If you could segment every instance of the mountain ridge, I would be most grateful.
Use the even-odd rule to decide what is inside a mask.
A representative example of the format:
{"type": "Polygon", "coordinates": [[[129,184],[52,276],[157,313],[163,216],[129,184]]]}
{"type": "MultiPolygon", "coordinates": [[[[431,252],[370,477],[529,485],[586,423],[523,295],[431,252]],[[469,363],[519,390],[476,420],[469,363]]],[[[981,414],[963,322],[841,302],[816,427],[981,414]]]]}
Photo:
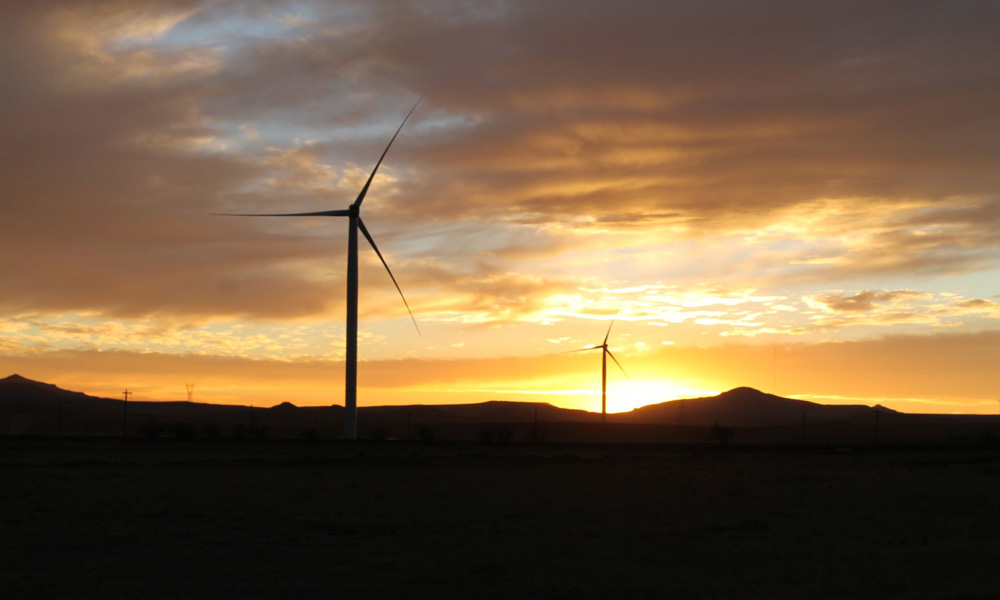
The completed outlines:
{"type": "MultiPolygon", "coordinates": [[[[628,412],[607,414],[609,422],[626,423],[689,424],[709,424],[720,422],[735,425],[764,425],[799,417],[804,413],[813,418],[827,419],[848,418],[871,414],[874,408],[863,405],[828,405],[776,396],[746,386],[734,388],[711,397],[670,400],[637,408],[628,412]]],[[[548,403],[492,400],[479,403],[429,405],[425,404],[368,406],[358,409],[381,421],[395,421],[412,418],[416,414],[437,422],[452,420],[456,422],[530,422],[537,418],[547,421],[594,422],[600,419],[600,413],[577,409],[560,408],[548,403]]],[[[98,397],[79,392],[65,390],[53,384],[32,380],[17,374],[0,379],[0,406],[30,408],[72,403],[76,405],[109,408],[121,405],[122,400],[98,397]]],[[[144,412],[156,408],[175,412],[183,407],[197,407],[200,411],[226,412],[251,410],[250,406],[191,403],[180,401],[131,401],[129,409],[144,412]]],[[[257,407],[252,410],[266,411],[290,420],[303,413],[339,409],[338,405],[301,407],[286,401],[270,407],[257,407]]],[[[884,412],[900,413],[883,408],[884,412]]]]}
{"type": "MultiPolygon", "coordinates": [[[[997,416],[908,414],[877,406],[855,405],[826,405],[804,400],[785,398],[747,387],[738,387],[711,397],[674,400],[643,406],[627,412],[607,414],[607,426],[603,426],[600,412],[562,408],[546,403],[495,400],[479,403],[443,405],[426,404],[365,406],[359,408],[359,432],[367,439],[445,440],[518,440],[650,442],[706,442],[708,431],[716,425],[739,431],[740,441],[871,441],[893,434],[898,440],[959,439],[973,431],[976,436],[995,426],[997,416]]],[[[122,399],[101,398],[71,391],[15,374],[0,380],[0,435],[29,435],[114,436],[177,437],[246,440],[271,436],[278,439],[337,439],[343,429],[344,407],[337,405],[299,407],[287,401],[264,407],[182,402],[129,401],[126,412],[122,399]]]]}

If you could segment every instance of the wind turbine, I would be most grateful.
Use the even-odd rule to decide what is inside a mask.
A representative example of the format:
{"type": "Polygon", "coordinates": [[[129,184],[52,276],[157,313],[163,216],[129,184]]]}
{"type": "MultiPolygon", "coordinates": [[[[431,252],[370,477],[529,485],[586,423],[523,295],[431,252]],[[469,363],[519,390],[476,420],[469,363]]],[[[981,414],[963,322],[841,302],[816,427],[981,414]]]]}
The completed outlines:
{"type": "Polygon", "coordinates": [[[348,217],[347,303],[346,312],[345,407],[344,437],[350,440],[357,439],[357,344],[358,322],[358,292],[359,288],[358,267],[358,229],[363,234],[385,267],[404,303],[419,334],[419,328],[401,289],[360,216],[361,207],[373,180],[389,149],[408,119],[419,103],[419,98],[394,134],[375,166],[365,184],[352,204],[346,209],[299,213],[257,214],[233,213],[212,213],[223,216],[275,217],[348,217]]]}
{"type": "Polygon", "coordinates": [[[602,350],[602,423],[606,423],[606,387],[607,377],[606,372],[607,356],[611,358],[627,378],[629,378],[624,369],[608,348],[608,340],[614,320],[611,321],[605,337],[601,345],[596,345],[576,350],[568,351],[569,353],[600,349],[602,350]]]}

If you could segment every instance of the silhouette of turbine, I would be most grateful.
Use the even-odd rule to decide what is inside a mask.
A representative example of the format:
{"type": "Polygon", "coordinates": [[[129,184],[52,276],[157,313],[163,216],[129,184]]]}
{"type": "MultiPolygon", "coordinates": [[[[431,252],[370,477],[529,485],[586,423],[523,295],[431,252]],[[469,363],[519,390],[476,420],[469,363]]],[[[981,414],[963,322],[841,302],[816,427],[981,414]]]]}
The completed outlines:
{"type": "Polygon", "coordinates": [[[608,340],[614,320],[612,320],[605,337],[601,345],[596,345],[576,350],[569,351],[566,353],[572,353],[600,349],[602,350],[602,423],[606,423],[606,386],[607,378],[606,371],[607,357],[610,356],[615,363],[626,377],[628,380],[629,377],[621,365],[608,348],[608,340]]]}
{"type": "Polygon", "coordinates": [[[358,322],[358,229],[364,235],[384,266],[401,297],[419,334],[420,330],[399,285],[360,216],[360,209],[372,182],[389,149],[410,116],[422,98],[421,96],[408,113],[386,147],[356,199],[347,209],[300,213],[255,214],[235,213],[212,213],[221,216],[280,217],[349,217],[347,280],[345,387],[345,410],[344,437],[350,440],[357,439],[357,344],[358,322]]]}

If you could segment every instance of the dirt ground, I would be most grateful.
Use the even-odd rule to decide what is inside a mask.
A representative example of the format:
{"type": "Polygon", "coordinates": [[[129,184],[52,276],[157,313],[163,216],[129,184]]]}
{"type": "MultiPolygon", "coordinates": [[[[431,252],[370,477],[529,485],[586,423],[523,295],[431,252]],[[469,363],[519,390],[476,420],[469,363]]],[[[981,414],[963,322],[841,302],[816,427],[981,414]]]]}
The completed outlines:
{"type": "Polygon", "coordinates": [[[410,597],[543,598],[1000,598],[1000,453],[996,449],[780,448],[730,449],[599,445],[510,446],[318,443],[180,443],[9,439],[0,441],[0,587],[5,597],[201,598],[406,598],[410,597]]]}

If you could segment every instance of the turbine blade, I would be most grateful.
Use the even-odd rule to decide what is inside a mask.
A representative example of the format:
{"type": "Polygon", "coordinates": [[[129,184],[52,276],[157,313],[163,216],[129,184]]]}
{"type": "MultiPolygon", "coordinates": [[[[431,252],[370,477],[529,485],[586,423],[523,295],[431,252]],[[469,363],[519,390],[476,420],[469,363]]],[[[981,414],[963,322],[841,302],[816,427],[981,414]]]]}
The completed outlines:
{"type": "Polygon", "coordinates": [[[631,380],[630,378],[621,365],[613,355],[610,350],[605,349],[605,351],[612,359],[626,377],[630,382],[631,380]]]}
{"type": "Polygon", "coordinates": [[[354,204],[360,207],[364,199],[376,173],[379,167],[383,161],[389,149],[410,116],[424,96],[421,96],[414,105],[406,116],[386,147],[361,191],[355,200],[354,204]]]}
{"type": "Polygon", "coordinates": [[[602,347],[600,346],[592,346],[590,347],[573,350],[560,352],[558,353],[572,353],[591,350],[599,349],[602,347]]]}
{"type": "Polygon", "coordinates": [[[610,324],[603,342],[606,346],[610,333],[611,329],[615,321],[614,318],[610,324]]]}
{"type": "Polygon", "coordinates": [[[333,210],[302,213],[280,213],[264,214],[254,213],[250,214],[244,213],[210,213],[214,216],[239,216],[262,217],[292,217],[315,216],[349,216],[349,210],[333,210]]]}
{"type": "Polygon", "coordinates": [[[414,316],[400,288],[387,263],[379,250],[372,237],[360,218],[357,223],[359,228],[377,254],[388,273],[401,297],[415,327],[417,329],[418,335],[422,336],[414,316]]]}

